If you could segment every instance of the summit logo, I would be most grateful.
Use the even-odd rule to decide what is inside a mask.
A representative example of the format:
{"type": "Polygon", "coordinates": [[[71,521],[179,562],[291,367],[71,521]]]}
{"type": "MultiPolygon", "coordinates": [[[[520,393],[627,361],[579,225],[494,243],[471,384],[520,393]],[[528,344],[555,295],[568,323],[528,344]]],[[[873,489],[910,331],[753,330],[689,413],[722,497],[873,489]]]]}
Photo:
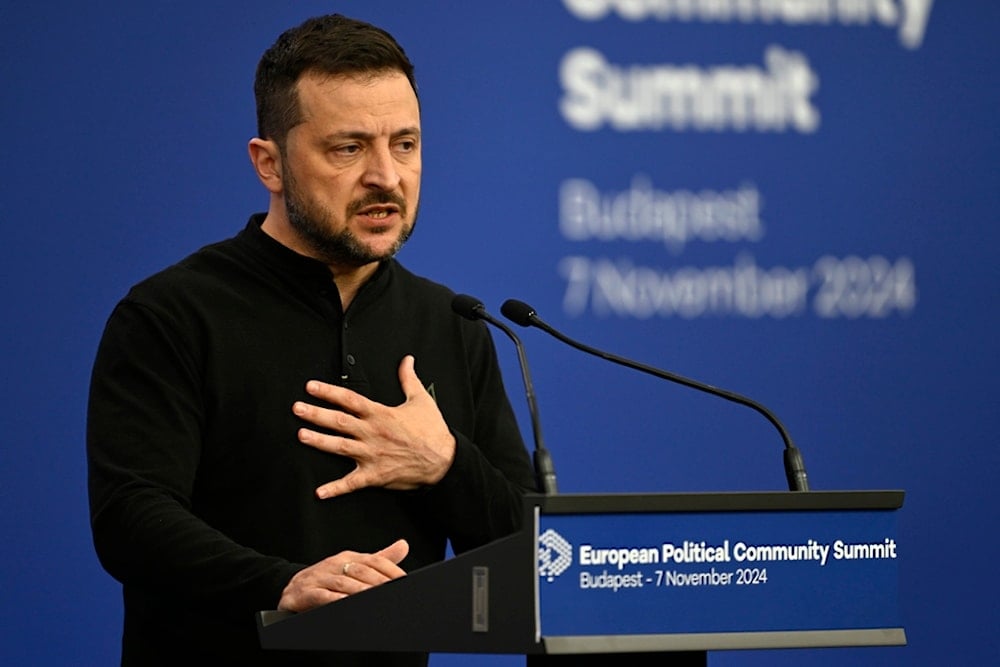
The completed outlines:
{"type": "Polygon", "coordinates": [[[552,529],[548,529],[539,536],[538,565],[539,576],[544,577],[550,582],[567,570],[572,564],[572,558],[573,550],[571,544],[557,532],[552,529]]]}

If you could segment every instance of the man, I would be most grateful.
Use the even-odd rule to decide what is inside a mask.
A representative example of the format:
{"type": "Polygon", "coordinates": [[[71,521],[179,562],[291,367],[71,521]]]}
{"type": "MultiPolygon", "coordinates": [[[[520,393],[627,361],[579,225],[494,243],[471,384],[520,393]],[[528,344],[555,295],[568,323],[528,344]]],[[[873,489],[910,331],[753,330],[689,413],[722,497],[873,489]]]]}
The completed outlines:
{"type": "Polygon", "coordinates": [[[362,591],[444,558],[447,540],[459,552],[512,532],[519,522],[521,494],[534,486],[531,466],[502,384],[491,339],[482,324],[465,321],[450,312],[451,291],[406,271],[393,257],[413,230],[418,205],[421,168],[420,116],[412,65],[393,38],[376,27],[337,15],[309,20],[283,34],[261,59],[255,83],[259,136],[249,143],[250,159],[270,198],[267,214],[256,214],[236,237],[207,247],[134,287],[115,309],[106,327],[94,366],[87,424],[92,526],[96,549],[105,568],[123,584],[125,611],[122,665],[175,665],[193,657],[233,665],[356,664],[426,664],[426,657],[262,652],[256,634],[255,611],[276,608],[301,612],[362,591]]]}

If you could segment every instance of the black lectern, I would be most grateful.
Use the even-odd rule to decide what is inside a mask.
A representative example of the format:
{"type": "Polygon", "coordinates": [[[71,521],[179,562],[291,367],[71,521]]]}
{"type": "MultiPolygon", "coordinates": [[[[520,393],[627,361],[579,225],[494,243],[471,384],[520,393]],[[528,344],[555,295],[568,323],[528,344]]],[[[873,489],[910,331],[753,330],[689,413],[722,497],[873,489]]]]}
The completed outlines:
{"type": "Polygon", "coordinates": [[[630,665],[655,658],[658,664],[704,665],[709,650],[844,646],[887,646],[907,643],[898,614],[896,514],[904,499],[901,491],[581,495],[528,496],[523,528],[517,533],[379,587],[305,613],[263,611],[258,614],[259,636],[264,649],[445,652],[525,655],[529,665],[561,664],[559,656],[570,656],[574,665],[596,664],[597,656],[629,654],[630,665]]]}

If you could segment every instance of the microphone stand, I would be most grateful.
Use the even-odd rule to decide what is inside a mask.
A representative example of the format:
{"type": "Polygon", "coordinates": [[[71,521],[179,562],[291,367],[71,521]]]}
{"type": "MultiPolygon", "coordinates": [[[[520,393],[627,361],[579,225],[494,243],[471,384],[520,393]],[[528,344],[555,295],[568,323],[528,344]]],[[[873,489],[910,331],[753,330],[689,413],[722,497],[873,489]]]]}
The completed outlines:
{"type": "Polygon", "coordinates": [[[492,316],[481,302],[474,298],[466,295],[457,295],[452,302],[453,311],[470,320],[481,319],[501,330],[513,341],[517,353],[531,420],[534,443],[533,459],[536,475],[536,481],[539,491],[547,495],[555,495],[558,491],[553,461],[542,437],[539,415],[529,369],[523,344],[517,335],[501,321],[492,316]]]}

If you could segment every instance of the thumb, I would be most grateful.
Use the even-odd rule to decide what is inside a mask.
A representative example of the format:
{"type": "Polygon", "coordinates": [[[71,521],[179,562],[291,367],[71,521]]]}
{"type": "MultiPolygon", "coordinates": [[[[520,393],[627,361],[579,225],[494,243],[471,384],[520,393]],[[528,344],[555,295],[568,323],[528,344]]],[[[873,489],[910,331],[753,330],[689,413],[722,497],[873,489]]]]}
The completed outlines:
{"type": "Polygon", "coordinates": [[[385,558],[398,565],[409,553],[409,543],[404,539],[400,539],[374,554],[385,558]]]}
{"type": "Polygon", "coordinates": [[[424,392],[425,388],[417,375],[415,371],[415,358],[411,355],[406,355],[401,362],[398,371],[400,385],[404,394],[408,400],[413,398],[424,392]]]}

